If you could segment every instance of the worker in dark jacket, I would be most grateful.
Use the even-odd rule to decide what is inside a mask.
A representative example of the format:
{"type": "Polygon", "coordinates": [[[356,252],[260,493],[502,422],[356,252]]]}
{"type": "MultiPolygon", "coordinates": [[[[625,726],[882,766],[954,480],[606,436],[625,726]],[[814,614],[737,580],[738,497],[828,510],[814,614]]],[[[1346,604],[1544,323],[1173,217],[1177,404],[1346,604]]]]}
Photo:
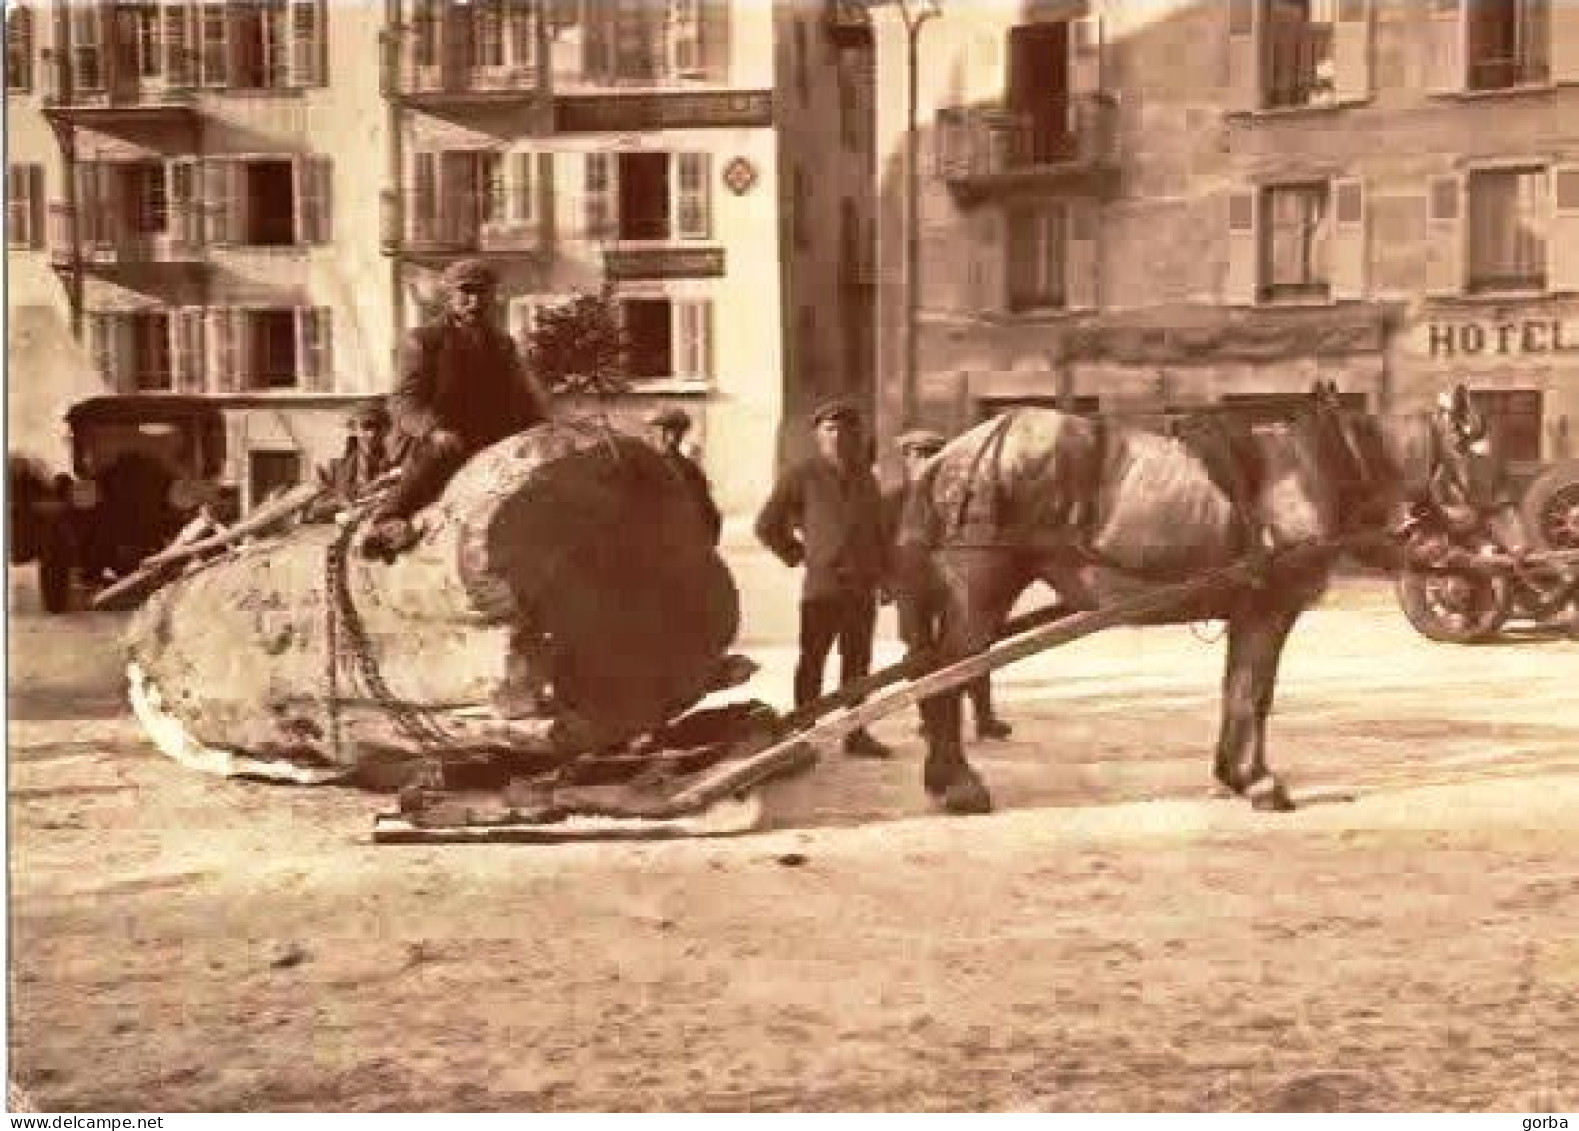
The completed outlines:
{"type": "Polygon", "coordinates": [[[389,443],[390,417],[382,399],[364,403],[350,413],[346,422],[348,433],[343,453],[319,472],[320,497],[309,506],[304,516],[306,522],[328,522],[350,505],[394,465],[389,443]]]}
{"type": "MultiPolygon", "coordinates": [[[[943,435],[927,430],[913,430],[900,435],[895,443],[900,450],[903,482],[884,496],[886,529],[895,573],[889,579],[896,601],[899,634],[909,656],[925,655],[933,650],[941,638],[945,598],[939,580],[929,572],[915,567],[895,552],[904,508],[924,465],[946,445],[943,435]]],[[[1011,736],[1012,727],[996,715],[993,707],[989,674],[985,674],[965,687],[973,706],[978,738],[1002,739],[1011,736]]]]}
{"type": "Polygon", "coordinates": [[[398,381],[389,401],[402,458],[401,482],[380,510],[363,550],[371,556],[392,556],[414,544],[418,537],[409,520],[419,509],[438,498],[453,475],[475,452],[549,418],[548,398],[523,365],[512,340],[494,325],[497,281],[491,269],[479,260],[462,260],[445,271],[446,310],[439,318],[411,332],[403,346],[398,381]]]}
{"type": "Polygon", "coordinates": [[[705,473],[695,460],[682,449],[682,443],[692,424],[691,418],[684,410],[677,407],[668,407],[651,412],[646,419],[653,432],[655,446],[690,489],[698,504],[714,545],[718,543],[721,531],[722,517],[714,499],[705,473]]]}
{"type": "MultiPolygon", "coordinates": [[[[887,553],[880,490],[871,469],[859,414],[849,403],[837,401],[822,405],[812,416],[816,453],[784,471],[756,522],[758,538],[789,567],[805,566],[800,615],[800,652],[794,679],[795,705],[804,705],[821,695],[824,666],[835,639],[839,645],[842,686],[869,673],[876,620],[877,594],[886,571],[887,553]]],[[[853,756],[886,757],[892,752],[862,729],[845,738],[845,751],[853,756]]]]}

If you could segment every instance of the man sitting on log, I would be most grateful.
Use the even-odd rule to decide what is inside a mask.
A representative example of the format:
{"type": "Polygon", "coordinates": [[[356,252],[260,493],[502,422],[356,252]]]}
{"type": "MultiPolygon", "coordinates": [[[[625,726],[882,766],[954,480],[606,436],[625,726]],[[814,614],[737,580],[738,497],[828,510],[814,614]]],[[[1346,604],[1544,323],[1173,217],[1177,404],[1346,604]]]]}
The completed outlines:
{"type": "Polygon", "coordinates": [[[318,473],[321,495],[308,506],[303,520],[310,523],[330,522],[391,468],[393,462],[389,449],[390,417],[382,399],[365,402],[350,413],[346,422],[348,433],[344,452],[318,473]]]}
{"type": "Polygon", "coordinates": [[[449,266],[443,277],[447,308],[439,318],[411,332],[403,346],[399,376],[389,402],[401,452],[402,475],[390,498],[381,505],[362,549],[367,556],[390,559],[414,545],[420,536],[409,520],[418,510],[437,499],[458,469],[476,452],[549,418],[549,398],[525,368],[511,339],[493,324],[498,279],[490,268],[480,260],[463,260],[449,266]]]}

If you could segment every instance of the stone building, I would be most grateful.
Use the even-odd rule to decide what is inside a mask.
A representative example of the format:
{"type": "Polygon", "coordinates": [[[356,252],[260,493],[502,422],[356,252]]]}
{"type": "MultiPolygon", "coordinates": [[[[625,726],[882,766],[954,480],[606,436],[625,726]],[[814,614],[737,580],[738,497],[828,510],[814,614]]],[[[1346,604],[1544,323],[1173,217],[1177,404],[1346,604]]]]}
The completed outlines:
{"type": "Polygon", "coordinates": [[[878,108],[881,417],[888,432],[917,417],[956,429],[1009,404],[1043,403],[1120,413],[1232,401],[1273,417],[1320,375],[1379,411],[1414,411],[1451,380],[1464,380],[1502,425],[1519,459],[1563,456],[1579,403],[1579,5],[1552,0],[1037,0],[946,4],[919,35],[920,314],[916,384],[904,380],[903,199],[905,34],[894,5],[873,9],[881,90],[878,108]]]}
{"type": "Polygon", "coordinates": [[[631,393],[602,408],[626,422],[658,403],[682,403],[698,424],[693,435],[736,538],[769,488],[785,410],[800,406],[799,379],[870,395],[871,303],[857,304],[868,325],[841,320],[838,238],[872,241],[870,129],[845,135],[800,121],[848,85],[862,52],[833,47],[823,0],[362,0],[119,0],[113,3],[35,3],[7,8],[9,317],[27,333],[11,347],[10,399],[16,440],[59,464],[58,419],[69,404],[91,394],[199,394],[223,408],[228,438],[224,479],[245,507],[337,453],[346,404],[389,387],[398,335],[434,307],[438,275],[457,257],[483,256],[499,270],[507,329],[523,342],[543,308],[607,288],[625,326],[635,381],[631,393]],[[810,327],[801,339],[817,359],[785,365],[794,331],[780,311],[810,327]],[[833,217],[856,188],[865,208],[844,231],[833,217]],[[787,167],[816,189],[803,200],[783,178],[787,167]],[[842,333],[866,335],[855,348],[837,341],[842,333]]]}

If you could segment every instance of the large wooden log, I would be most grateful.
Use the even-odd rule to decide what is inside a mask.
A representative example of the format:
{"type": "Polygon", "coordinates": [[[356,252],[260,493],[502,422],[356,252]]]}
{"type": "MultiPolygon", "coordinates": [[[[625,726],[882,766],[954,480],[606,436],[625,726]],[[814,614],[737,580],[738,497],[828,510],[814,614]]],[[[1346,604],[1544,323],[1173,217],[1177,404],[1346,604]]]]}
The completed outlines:
{"type": "MultiPolygon", "coordinates": [[[[558,423],[538,427],[480,453],[459,472],[440,500],[417,517],[422,540],[390,565],[348,554],[346,580],[355,612],[365,626],[366,655],[397,700],[431,713],[457,749],[521,746],[522,752],[572,754],[642,735],[695,704],[710,688],[738,628],[738,595],[688,485],[646,444],[593,425],[558,423]],[[463,724],[480,707],[509,726],[463,724]]],[[[327,559],[341,526],[306,526],[219,558],[156,593],[133,620],[128,639],[129,656],[167,714],[203,746],[303,764],[353,769],[369,758],[411,755],[413,743],[356,673],[349,622],[328,584],[327,559]],[[337,743],[331,723],[327,659],[331,606],[342,647],[337,743]]]]}

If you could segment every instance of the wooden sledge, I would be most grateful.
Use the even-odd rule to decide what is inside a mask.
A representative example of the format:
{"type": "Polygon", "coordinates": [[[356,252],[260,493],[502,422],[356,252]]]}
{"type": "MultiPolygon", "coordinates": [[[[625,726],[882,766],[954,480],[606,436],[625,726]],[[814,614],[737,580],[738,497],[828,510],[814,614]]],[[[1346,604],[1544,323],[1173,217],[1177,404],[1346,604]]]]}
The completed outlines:
{"type": "MultiPolygon", "coordinates": [[[[376,843],[559,843],[606,840],[648,840],[741,834],[760,827],[762,806],[750,803],[751,792],[777,778],[811,768],[826,749],[835,748],[847,735],[936,694],[954,691],[999,668],[1112,627],[1154,616],[1201,598],[1218,589],[1253,582],[1268,563],[1240,561],[1175,584],[1164,585],[1096,610],[1070,612],[1057,605],[1009,621],[998,643],[946,666],[930,668],[908,660],[884,669],[782,718],[777,734],[744,741],[710,767],[682,781],[657,780],[591,795],[574,789],[557,798],[553,789],[521,806],[499,798],[484,806],[442,793],[407,797],[400,812],[378,815],[372,836],[376,843]]],[[[1281,566],[1293,559],[1334,552],[1335,542],[1286,549],[1275,555],[1281,566]]]]}

